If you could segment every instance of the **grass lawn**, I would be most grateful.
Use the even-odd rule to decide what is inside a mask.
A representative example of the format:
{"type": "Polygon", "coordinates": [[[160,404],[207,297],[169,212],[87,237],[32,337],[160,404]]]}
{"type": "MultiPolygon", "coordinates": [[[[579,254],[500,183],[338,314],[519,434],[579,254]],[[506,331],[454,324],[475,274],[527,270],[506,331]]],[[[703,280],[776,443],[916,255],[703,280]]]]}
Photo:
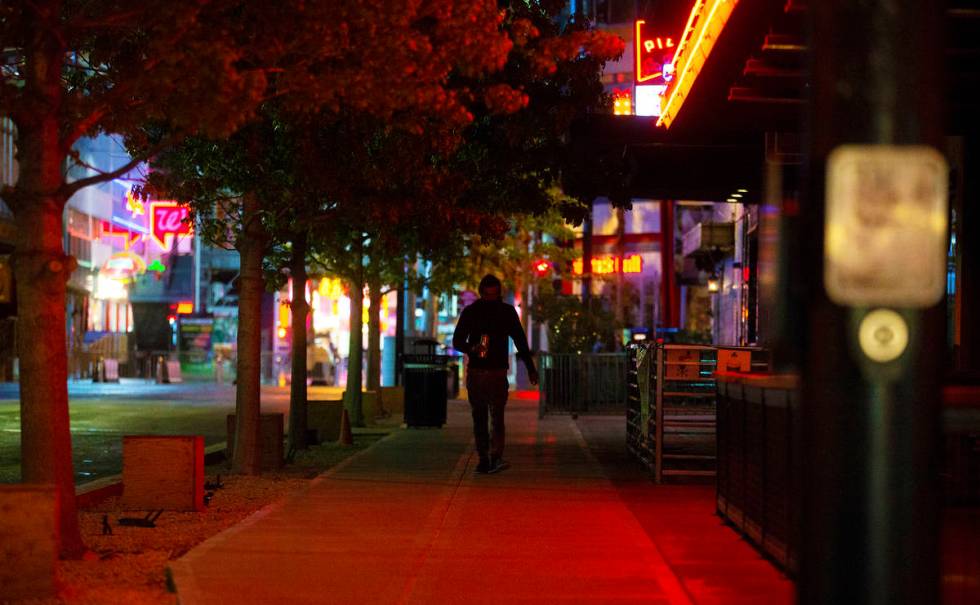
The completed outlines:
{"type": "MultiPolygon", "coordinates": [[[[111,402],[85,401],[71,403],[71,424],[74,466],[77,484],[109,475],[120,473],[122,469],[122,436],[137,434],[203,434],[206,446],[225,441],[225,416],[233,411],[233,406],[206,406],[165,402],[116,400],[111,402]]],[[[20,481],[20,411],[18,401],[0,401],[0,483],[13,483],[20,481]]]]}

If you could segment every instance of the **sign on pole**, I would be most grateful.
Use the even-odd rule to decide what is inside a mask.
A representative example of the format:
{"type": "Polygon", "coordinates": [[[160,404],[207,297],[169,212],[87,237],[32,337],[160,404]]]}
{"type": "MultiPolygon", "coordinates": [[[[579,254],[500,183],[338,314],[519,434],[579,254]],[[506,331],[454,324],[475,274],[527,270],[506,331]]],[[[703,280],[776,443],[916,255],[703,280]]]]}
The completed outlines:
{"type": "Polygon", "coordinates": [[[938,303],[945,293],[946,273],[948,197],[948,168],[944,157],[933,148],[924,146],[844,145],[835,149],[828,158],[826,190],[826,221],[824,255],[824,284],[830,299],[841,306],[886,306],[906,308],[924,308],[938,303]]]}

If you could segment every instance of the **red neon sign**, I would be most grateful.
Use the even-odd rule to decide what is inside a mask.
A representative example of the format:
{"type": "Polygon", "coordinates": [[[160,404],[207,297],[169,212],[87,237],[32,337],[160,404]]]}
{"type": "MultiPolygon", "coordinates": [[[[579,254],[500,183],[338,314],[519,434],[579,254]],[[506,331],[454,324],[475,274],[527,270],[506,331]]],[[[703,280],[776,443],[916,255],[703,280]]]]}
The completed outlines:
{"type": "Polygon", "coordinates": [[[166,251],[170,249],[174,237],[180,235],[188,235],[193,231],[188,220],[189,208],[174,201],[159,201],[150,203],[150,216],[151,230],[150,234],[152,238],[162,250],[166,251]]]}
{"type": "MultiPolygon", "coordinates": [[[[641,256],[637,254],[633,254],[625,257],[613,256],[593,257],[591,260],[592,274],[602,275],[619,273],[630,274],[641,273],[643,266],[643,260],[641,256]]],[[[582,275],[584,263],[582,259],[573,260],[573,273],[577,275],[582,275]]]]}
{"type": "Polygon", "coordinates": [[[121,227],[104,219],[101,223],[101,229],[102,237],[110,239],[115,238],[123,238],[124,244],[124,250],[129,250],[135,243],[139,242],[142,237],[141,233],[121,227]]]}
{"type": "Polygon", "coordinates": [[[636,20],[635,25],[635,35],[634,39],[635,55],[635,80],[637,84],[646,83],[662,83],[668,79],[665,75],[670,72],[668,66],[674,53],[675,43],[672,37],[654,36],[648,34],[645,20],[636,20]]]}

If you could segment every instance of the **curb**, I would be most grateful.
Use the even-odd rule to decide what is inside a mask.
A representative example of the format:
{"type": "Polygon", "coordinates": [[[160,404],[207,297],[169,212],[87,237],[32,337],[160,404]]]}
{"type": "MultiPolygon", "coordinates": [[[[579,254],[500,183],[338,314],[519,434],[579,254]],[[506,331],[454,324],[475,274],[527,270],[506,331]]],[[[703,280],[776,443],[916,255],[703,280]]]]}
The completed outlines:
{"type": "MultiPolygon", "coordinates": [[[[116,474],[91,481],[76,486],[76,508],[82,508],[94,506],[112,497],[122,496],[123,490],[122,474],[116,474]]],[[[219,463],[225,460],[226,443],[222,442],[206,447],[204,455],[204,465],[210,465],[219,463]]]]}

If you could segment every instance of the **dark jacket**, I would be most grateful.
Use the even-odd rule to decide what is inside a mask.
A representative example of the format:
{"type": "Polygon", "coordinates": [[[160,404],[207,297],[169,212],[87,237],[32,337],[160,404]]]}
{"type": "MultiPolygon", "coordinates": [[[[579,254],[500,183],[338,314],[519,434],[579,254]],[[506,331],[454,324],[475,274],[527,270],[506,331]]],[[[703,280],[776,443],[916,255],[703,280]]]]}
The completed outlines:
{"type": "Polygon", "coordinates": [[[517,355],[525,364],[529,372],[534,370],[534,364],[524,331],[515,308],[501,301],[480,299],[463,309],[453,336],[453,348],[469,355],[469,369],[508,369],[508,338],[513,339],[517,351],[517,355]],[[480,343],[481,337],[484,333],[489,336],[488,354],[482,358],[471,354],[472,349],[480,343]]]}

